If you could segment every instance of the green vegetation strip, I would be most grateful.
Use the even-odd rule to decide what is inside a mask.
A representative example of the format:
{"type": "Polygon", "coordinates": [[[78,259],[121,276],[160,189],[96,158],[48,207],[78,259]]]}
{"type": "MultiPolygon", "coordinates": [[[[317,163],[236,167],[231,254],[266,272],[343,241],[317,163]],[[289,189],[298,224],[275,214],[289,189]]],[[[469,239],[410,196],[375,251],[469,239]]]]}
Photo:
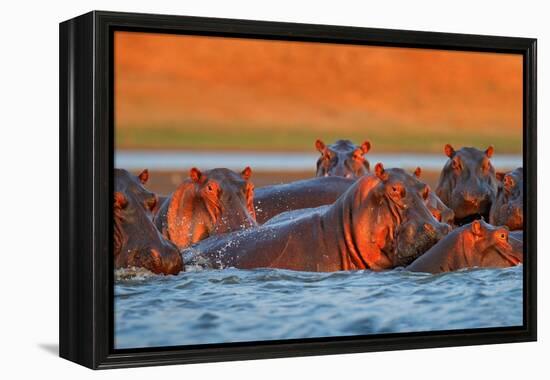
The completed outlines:
{"type": "Polygon", "coordinates": [[[117,149],[184,149],[207,150],[254,150],[277,151],[314,151],[314,141],[318,138],[330,143],[340,138],[346,138],[358,143],[370,139],[373,152],[407,152],[440,153],[446,143],[452,143],[455,147],[472,146],[483,148],[493,144],[499,153],[521,153],[522,146],[521,137],[518,133],[504,133],[485,130],[473,132],[451,131],[447,128],[442,131],[430,131],[423,128],[405,128],[398,126],[385,126],[378,128],[359,130],[358,129],[341,131],[336,127],[329,131],[317,130],[307,126],[290,128],[277,126],[256,128],[234,126],[209,128],[200,126],[175,126],[125,127],[116,129],[115,144],[117,149]]]}

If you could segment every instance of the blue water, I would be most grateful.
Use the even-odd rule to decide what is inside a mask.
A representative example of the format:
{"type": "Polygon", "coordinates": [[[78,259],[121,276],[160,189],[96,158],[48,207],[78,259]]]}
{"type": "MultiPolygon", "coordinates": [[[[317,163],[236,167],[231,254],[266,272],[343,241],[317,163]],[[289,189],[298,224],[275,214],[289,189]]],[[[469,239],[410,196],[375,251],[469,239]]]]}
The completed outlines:
{"type": "MultiPolygon", "coordinates": [[[[179,170],[195,166],[202,168],[213,168],[222,166],[234,170],[242,170],[244,166],[249,165],[256,171],[309,171],[313,169],[320,154],[314,152],[310,153],[275,152],[249,152],[189,151],[181,150],[177,151],[115,150],[115,167],[120,167],[129,170],[141,170],[145,168],[152,170],[179,170]]],[[[383,162],[386,167],[416,168],[418,166],[425,170],[441,170],[447,160],[446,156],[442,154],[369,154],[365,157],[373,164],[377,162],[383,162]]],[[[522,155],[513,155],[499,154],[491,159],[494,165],[502,171],[506,168],[511,169],[522,166],[522,155]]]]}
{"type": "Polygon", "coordinates": [[[245,270],[232,269],[186,272],[176,276],[157,276],[141,270],[120,270],[116,272],[115,297],[115,348],[131,348],[318,337],[510,326],[522,325],[522,286],[523,266],[516,267],[503,269],[478,269],[435,275],[396,270],[376,273],[367,271],[324,273],[297,272],[273,269],[245,270]]]}

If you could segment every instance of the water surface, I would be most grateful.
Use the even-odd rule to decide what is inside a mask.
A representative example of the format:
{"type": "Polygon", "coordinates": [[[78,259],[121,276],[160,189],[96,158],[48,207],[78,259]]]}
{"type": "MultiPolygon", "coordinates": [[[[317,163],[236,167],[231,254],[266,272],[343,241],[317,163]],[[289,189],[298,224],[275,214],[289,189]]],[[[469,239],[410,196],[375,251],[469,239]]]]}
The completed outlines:
{"type": "MultiPolygon", "coordinates": [[[[198,152],[180,151],[116,150],[115,155],[115,167],[124,168],[128,170],[141,170],[146,167],[152,170],[180,170],[187,167],[213,168],[224,167],[233,170],[241,170],[248,165],[254,170],[265,171],[306,171],[314,169],[319,153],[266,152],[236,152],[202,151],[198,152]]],[[[387,167],[415,168],[419,166],[425,170],[441,170],[448,158],[442,154],[369,154],[365,155],[371,163],[382,162],[387,167]]],[[[491,160],[494,166],[502,170],[506,168],[511,169],[522,166],[522,155],[515,155],[497,154],[491,160]]]]}
{"type": "Polygon", "coordinates": [[[142,270],[120,270],[116,273],[115,296],[115,348],[130,348],[319,337],[511,326],[522,325],[522,285],[523,265],[511,268],[499,269],[476,269],[436,275],[408,272],[400,269],[383,272],[360,271],[350,272],[314,273],[272,269],[244,270],[232,269],[186,272],[176,276],[156,276],[142,270]]]}

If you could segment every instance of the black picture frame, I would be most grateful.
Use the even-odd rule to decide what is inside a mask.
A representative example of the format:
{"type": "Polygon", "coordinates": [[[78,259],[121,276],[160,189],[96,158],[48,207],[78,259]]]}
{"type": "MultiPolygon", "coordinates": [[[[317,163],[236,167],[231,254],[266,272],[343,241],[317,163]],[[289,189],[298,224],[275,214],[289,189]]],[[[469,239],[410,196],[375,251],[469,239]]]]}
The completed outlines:
{"type": "Polygon", "coordinates": [[[536,235],[537,226],[536,79],[536,39],[394,30],[194,17],[94,11],[60,23],[60,291],[60,356],[92,369],[316,355],[391,350],[533,341],[537,338],[536,235]],[[131,30],[135,31],[335,43],[521,54],[523,58],[523,133],[525,238],[523,325],[518,327],[308,339],[125,350],[113,350],[113,272],[111,251],[113,170],[113,36],[114,30],[131,30]]]}

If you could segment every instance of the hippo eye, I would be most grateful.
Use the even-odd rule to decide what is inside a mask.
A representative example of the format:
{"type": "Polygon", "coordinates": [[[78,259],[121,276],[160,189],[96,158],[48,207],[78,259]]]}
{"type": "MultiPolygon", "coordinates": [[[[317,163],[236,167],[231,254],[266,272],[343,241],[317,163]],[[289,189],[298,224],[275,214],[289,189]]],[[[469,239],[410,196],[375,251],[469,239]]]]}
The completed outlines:
{"type": "Polygon", "coordinates": [[[501,240],[505,240],[503,241],[507,240],[508,236],[508,234],[506,232],[502,231],[500,232],[498,232],[498,238],[501,240]]]}
{"type": "Polygon", "coordinates": [[[213,184],[209,183],[208,183],[206,187],[206,189],[209,193],[213,193],[215,192],[215,188],[213,184]]]}
{"type": "Polygon", "coordinates": [[[392,197],[393,196],[405,197],[405,189],[398,185],[393,185],[391,188],[392,197]]]}

